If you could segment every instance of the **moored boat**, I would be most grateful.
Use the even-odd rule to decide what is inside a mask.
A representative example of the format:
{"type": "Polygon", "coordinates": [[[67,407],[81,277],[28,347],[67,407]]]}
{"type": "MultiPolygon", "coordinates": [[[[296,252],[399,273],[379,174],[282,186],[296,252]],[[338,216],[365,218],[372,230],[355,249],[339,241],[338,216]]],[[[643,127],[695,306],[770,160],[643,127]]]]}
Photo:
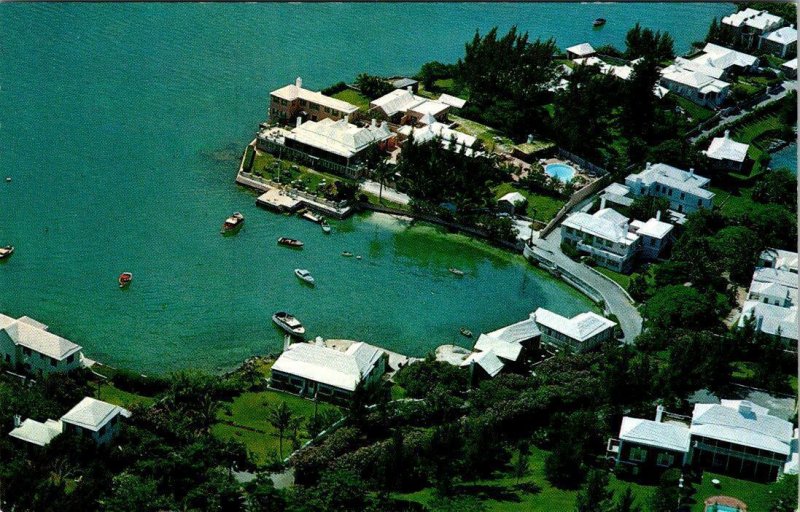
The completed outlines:
{"type": "Polygon", "coordinates": [[[605,25],[607,20],[604,18],[598,18],[594,20],[593,25],[595,27],[599,27],[605,25]]]}
{"type": "Polygon", "coordinates": [[[4,247],[0,247],[0,259],[10,256],[14,252],[15,248],[11,245],[8,245],[4,247]]]}
{"type": "Polygon", "coordinates": [[[305,329],[300,321],[296,318],[288,313],[280,311],[282,312],[276,312],[272,317],[273,322],[291,335],[302,337],[305,333],[305,329]]]}
{"type": "Polygon", "coordinates": [[[244,221],[244,216],[239,212],[235,212],[225,220],[222,226],[221,233],[231,232],[239,228],[243,225],[244,221]]]}
{"type": "Polygon", "coordinates": [[[327,221],[323,219],[321,222],[321,226],[322,230],[325,234],[329,234],[331,231],[331,227],[327,222],[327,221]]]}
{"type": "Polygon", "coordinates": [[[301,269],[297,268],[293,270],[297,277],[306,283],[313,285],[316,283],[314,278],[307,269],[301,269]]]}
{"type": "Polygon", "coordinates": [[[341,254],[342,256],[347,257],[352,257],[353,255],[353,253],[348,251],[343,251],[341,254]]]}
{"type": "Polygon", "coordinates": [[[473,337],[473,333],[469,330],[464,327],[461,327],[460,330],[460,334],[468,338],[472,338],[473,337]]]}
{"type": "Polygon", "coordinates": [[[303,242],[299,240],[286,237],[281,237],[277,239],[278,244],[290,247],[297,248],[302,248],[304,244],[303,242]]]}
{"type": "Polygon", "coordinates": [[[123,272],[123,273],[119,275],[118,279],[119,287],[123,288],[127,286],[131,283],[133,276],[131,272],[123,272]]]}
{"type": "Polygon", "coordinates": [[[464,276],[465,274],[464,272],[456,268],[449,268],[448,271],[455,275],[460,276],[464,276]]]}
{"type": "Polygon", "coordinates": [[[302,218],[318,224],[322,222],[324,219],[320,216],[317,215],[312,212],[305,210],[301,215],[302,218]]]}

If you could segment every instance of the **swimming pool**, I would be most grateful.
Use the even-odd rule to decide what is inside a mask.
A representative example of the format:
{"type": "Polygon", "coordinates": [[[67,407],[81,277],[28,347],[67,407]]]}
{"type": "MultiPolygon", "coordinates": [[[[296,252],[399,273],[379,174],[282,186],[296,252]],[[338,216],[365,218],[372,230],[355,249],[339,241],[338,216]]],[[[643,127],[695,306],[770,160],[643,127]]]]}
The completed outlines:
{"type": "Polygon", "coordinates": [[[565,183],[570,181],[576,175],[576,170],[569,165],[562,163],[547,164],[544,169],[545,173],[552,177],[557,179],[565,183]]]}
{"type": "Polygon", "coordinates": [[[742,510],[739,508],[721,504],[710,504],[712,505],[707,505],[705,511],[708,512],[739,512],[742,510]]]}

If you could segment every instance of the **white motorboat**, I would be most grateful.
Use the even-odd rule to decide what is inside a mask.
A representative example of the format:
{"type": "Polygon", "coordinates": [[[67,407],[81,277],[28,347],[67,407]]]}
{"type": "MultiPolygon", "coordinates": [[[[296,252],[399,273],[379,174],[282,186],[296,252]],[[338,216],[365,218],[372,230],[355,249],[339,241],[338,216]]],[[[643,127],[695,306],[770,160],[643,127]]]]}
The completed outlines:
{"type": "Polygon", "coordinates": [[[315,280],[308,270],[298,268],[293,271],[298,278],[311,285],[315,285],[315,280]]]}
{"type": "Polygon", "coordinates": [[[291,335],[301,337],[305,334],[305,329],[298,319],[288,313],[280,311],[282,312],[276,312],[272,317],[273,322],[291,335]]]}

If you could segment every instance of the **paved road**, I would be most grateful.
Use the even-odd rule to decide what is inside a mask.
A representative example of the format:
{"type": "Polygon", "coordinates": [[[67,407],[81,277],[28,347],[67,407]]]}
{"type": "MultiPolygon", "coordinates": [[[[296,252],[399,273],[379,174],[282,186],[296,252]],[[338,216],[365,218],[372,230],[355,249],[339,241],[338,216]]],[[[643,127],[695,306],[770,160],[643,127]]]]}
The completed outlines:
{"type": "MultiPolygon", "coordinates": [[[[410,200],[409,196],[405,194],[384,186],[382,193],[382,197],[393,202],[403,204],[408,204],[410,200]]],[[[380,189],[380,184],[377,182],[366,180],[359,185],[360,189],[375,195],[379,195],[380,189]]]]}
{"type": "Polygon", "coordinates": [[[726,117],[719,123],[705,130],[694,137],[690,138],[690,142],[694,143],[701,138],[706,136],[711,132],[732,123],[756,109],[785,97],[789,92],[797,88],[797,81],[783,81],[783,90],[776,94],[770,96],[759,103],[737,114],[726,117]]]}
{"type": "Polygon", "coordinates": [[[624,337],[624,342],[630,344],[642,331],[642,318],[637,309],[631,302],[628,297],[617,284],[590,269],[581,263],[575,262],[560,251],[560,228],[557,228],[544,239],[534,240],[534,244],[541,254],[543,253],[553,262],[589,285],[601,294],[608,309],[618,318],[624,337]]]}

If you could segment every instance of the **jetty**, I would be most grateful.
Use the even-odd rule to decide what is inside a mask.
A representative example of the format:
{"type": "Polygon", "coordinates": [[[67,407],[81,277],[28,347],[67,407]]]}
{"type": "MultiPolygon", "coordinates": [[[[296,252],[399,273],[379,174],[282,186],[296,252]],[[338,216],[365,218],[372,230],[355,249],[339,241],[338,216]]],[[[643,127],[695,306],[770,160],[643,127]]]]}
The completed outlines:
{"type": "Polygon", "coordinates": [[[301,200],[291,197],[282,190],[277,188],[270,188],[256,199],[256,203],[257,205],[279,213],[290,212],[294,212],[301,208],[303,204],[301,200]]]}

